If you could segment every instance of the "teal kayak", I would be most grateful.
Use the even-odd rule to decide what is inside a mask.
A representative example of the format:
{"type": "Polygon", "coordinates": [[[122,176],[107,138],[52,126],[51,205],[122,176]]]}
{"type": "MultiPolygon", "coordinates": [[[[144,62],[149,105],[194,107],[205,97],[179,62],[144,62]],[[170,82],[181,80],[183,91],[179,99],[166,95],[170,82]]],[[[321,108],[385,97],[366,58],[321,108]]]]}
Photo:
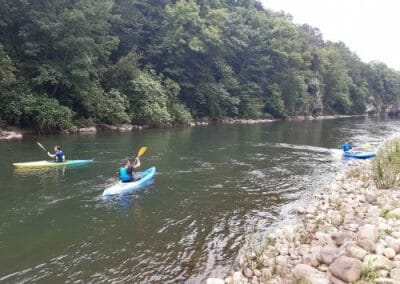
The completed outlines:
{"type": "Polygon", "coordinates": [[[365,159],[372,158],[376,156],[376,154],[372,152],[358,152],[348,151],[343,153],[343,156],[348,158],[365,159]]]}
{"type": "Polygon", "coordinates": [[[104,190],[103,195],[104,196],[119,195],[130,194],[136,191],[141,189],[152,182],[156,172],[156,167],[152,167],[144,171],[137,174],[142,177],[139,180],[130,182],[121,182],[121,181],[114,185],[104,190]]]}
{"type": "Polygon", "coordinates": [[[71,166],[75,166],[88,164],[93,162],[93,159],[89,160],[68,160],[64,162],[44,161],[25,162],[17,163],[13,163],[14,166],[18,168],[35,168],[50,167],[71,166]]]}

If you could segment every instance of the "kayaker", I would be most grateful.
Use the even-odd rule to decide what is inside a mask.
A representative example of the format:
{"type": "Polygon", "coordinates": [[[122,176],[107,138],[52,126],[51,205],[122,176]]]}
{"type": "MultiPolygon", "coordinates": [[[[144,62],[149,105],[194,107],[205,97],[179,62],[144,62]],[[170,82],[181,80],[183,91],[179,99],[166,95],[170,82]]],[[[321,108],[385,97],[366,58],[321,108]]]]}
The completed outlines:
{"type": "Polygon", "coordinates": [[[134,170],[138,169],[140,166],[140,160],[139,158],[135,158],[133,165],[129,160],[124,160],[120,169],[119,170],[119,177],[120,181],[125,182],[130,182],[135,180],[136,179],[134,175],[134,170]]]}
{"type": "Polygon", "coordinates": [[[54,154],[52,154],[49,152],[47,153],[49,157],[50,157],[56,162],[64,162],[65,160],[65,155],[61,148],[61,146],[57,145],[54,148],[54,154]]]}
{"type": "Polygon", "coordinates": [[[341,146],[344,152],[347,152],[351,150],[352,148],[352,142],[349,141],[345,143],[341,146]]]}

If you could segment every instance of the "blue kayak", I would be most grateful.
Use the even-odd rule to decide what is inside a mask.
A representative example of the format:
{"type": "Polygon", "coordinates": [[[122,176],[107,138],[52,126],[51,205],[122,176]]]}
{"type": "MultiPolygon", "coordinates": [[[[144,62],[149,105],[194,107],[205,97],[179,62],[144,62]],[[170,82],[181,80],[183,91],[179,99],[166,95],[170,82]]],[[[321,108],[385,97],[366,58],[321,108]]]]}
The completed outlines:
{"type": "Polygon", "coordinates": [[[103,195],[104,196],[130,194],[148,185],[152,182],[156,172],[156,168],[155,167],[151,167],[151,168],[137,174],[142,177],[139,180],[130,182],[119,182],[116,184],[104,190],[103,195]]]}
{"type": "Polygon", "coordinates": [[[372,152],[358,152],[348,151],[343,153],[343,156],[348,158],[365,159],[372,158],[376,156],[376,154],[372,152]]]}

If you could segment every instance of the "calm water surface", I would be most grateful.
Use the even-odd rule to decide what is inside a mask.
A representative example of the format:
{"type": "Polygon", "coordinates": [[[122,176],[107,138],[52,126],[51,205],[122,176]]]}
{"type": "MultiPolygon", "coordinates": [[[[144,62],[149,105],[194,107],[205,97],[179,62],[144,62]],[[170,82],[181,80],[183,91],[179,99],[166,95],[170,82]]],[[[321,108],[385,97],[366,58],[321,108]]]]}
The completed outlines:
{"type": "Polygon", "coordinates": [[[31,137],[19,142],[0,142],[0,282],[11,283],[20,282],[90,282],[94,283],[117,281],[140,283],[160,282],[165,283],[198,283],[210,276],[224,276],[241,247],[250,236],[259,236],[267,233],[284,220],[290,219],[295,206],[306,203],[314,193],[330,182],[336,173],[346,167],[347,161],[342,159],[338,146],[348,137],[356,144],[369,143],[376,146],[384,138],[400,130],[399,121],[363,118],[337,120],[288,122],[253,125],[230,125],[146,131],[122,134],[110,134],[31,137]],[[158,171],[154,184],[132,196],[102,200],[102,191],[116,181],[116,172],[121,159],[132,156],[142,144],[150,148],[141,161],[144,167],[156,166],[158,171]],[[15,171],[11,162],[46,159],[45,155],[34,143],[38,140],[49,148],[56,143],[62,144],[68,159],[95,158],[95,163],[86,167],[27,171],[15,171]]]}

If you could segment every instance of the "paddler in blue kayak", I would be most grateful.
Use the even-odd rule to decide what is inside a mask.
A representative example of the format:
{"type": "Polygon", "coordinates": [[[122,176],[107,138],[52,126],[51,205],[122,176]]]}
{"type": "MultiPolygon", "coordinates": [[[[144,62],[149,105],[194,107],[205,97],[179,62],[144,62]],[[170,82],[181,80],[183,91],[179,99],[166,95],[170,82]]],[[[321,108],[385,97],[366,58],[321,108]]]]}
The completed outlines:
{"type": "Polygon", "coordinates": [[[352,146],[352,142],[349,141],[345,143],[340,147],[342,148],[344,152],[348,152],[349,151],[353,148],[352,146]]]}
{"type": "Polygon", "coordinates": [[[140,160],[138,157],[134,160],[133,164],[128,160],[124,160],[120,169],[119,170],[119,177],[120,181],[125,182],[130,182],[141,178],[139,177],[135,177],[134,172],[134,170],[138,169],[140,166],[140,160]]]}
{"type": "Polygon", "coordinates": [[[49,152],[47,152],[48,156],[54,160],[56,162],[64,162],[65,160],[65,155],[61,148],[61,146],[57,145],[54,147],[54,151],[55,153],[53,154],[49,152]]]}

